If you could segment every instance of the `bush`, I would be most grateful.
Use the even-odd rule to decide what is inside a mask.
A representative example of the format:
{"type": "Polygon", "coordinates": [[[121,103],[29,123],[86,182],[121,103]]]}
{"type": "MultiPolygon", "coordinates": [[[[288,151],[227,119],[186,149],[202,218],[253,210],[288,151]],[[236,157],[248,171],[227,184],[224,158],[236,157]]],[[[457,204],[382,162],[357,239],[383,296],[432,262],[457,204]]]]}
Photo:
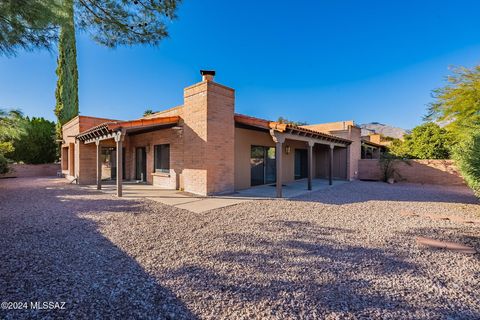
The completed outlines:
{"type": "Polygon", "coordinates": [[[477,129],[467,138],[458,144],[454,149],[454,159],[456,160],[463,177],[469,186],[472,188],[476,195],[480,197],[480,129],[477,129]]]}
{"type": "Polygon", "coordinates": [[[0,174],[4,174],[9,172],[8,162],[6,158],[0,152],[0,174]]]}
{"type": "Polygon", "coordinates": [[[18,138],[13,141],[14,152],[5,155],[16,162],[23,162],[29,164],[34,164],[51,163],[55,161],[57,157],[56,152],[57,147],[55,141],[55,123],[44,119],[45,118],[34,118],[30,119],[25,117],[24,133],[18,138]]]}
{"type": "Polygon", "coordinates": [[[397,139],[392,142],[390,149],[392,153],[399,157],[405,158],[428,159],[446,159],[450,158],[450,152],[451,138],[448,132],[443,128],[436,124],[431,122],[427,122],[414,128],[411,134],[405,135],[403,141],[397,139]]]}

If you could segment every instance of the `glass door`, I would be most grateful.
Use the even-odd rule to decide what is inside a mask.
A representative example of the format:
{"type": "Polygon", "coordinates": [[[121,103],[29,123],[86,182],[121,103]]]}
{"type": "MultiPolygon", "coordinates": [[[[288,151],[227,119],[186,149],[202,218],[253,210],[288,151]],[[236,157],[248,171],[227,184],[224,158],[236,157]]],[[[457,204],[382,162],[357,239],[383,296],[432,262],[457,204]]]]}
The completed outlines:
{"type": "Polygon", "coordinates": [[[146,148],[144,147],[138,147],[137,149],[136,147],[136,151],[135,164],[136,162],[135,179],[138,181],[146,181],[146,148]]]}
{"type": "Polygon", "coordinates": [[[294,175],[295,173],[295,179],[299,179],[306,178],[308,174],[307,151],[306,149],[295,149],[295,170],[294,175]]]}
{"type": "Polygon", "coordinates": [[[275,149],[274,147],[252,146],[251,149],[251,157],[250,161],[251,165],[251,186],[273,183],[276,181],[276,170],[275,149]]]}

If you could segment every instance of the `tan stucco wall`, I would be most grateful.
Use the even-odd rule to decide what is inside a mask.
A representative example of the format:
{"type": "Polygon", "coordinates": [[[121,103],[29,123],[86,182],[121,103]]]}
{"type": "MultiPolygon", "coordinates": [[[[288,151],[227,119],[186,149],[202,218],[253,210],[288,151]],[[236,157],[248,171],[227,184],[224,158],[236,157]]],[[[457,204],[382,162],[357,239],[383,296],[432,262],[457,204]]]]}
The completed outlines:
{"type": "Polygon", "coordinates": [[[338,130],[348,130],[349,126],[354,126],[354,121],[352,120],[348,120],[346,121],[332,122],[328,123],[316,124],[301,126],[306,128],[323,132],[328,133],[331,131],[338,130]]]}
{"type": "Polygon", "coordinates": [[[329,131],[329,133],[333,135],[351,140],[353,142],[350,144],[349,175],[350,173],[349,180],[353,180],[358,179],[358,162],[361,158],[361,128],[354,126],[349,126],[347,130],[337,130],[329,131]]]}
{"type": "MultiPolygon", "coordinates": [[[[466,185],[454,161],[452,160],[406,160],[408,161],[395,160],[393,163],[395,181],[399,181],[413,183],[431,184],[448,185],[466,185]]],[[[359,163],[359,179],[366,180],[383,180],[383,174],[381,168],[379,159],[362,159],[358,161],[359,163]]]]}
{"type": "MultiPolygon", "coordinates": [[[[276,147],[269,133],[241,128],[235,128],[235,189],[238,190],[245,189],[251,187],[251,166],[250,162],[251,150],[251,146],[255,146],[276,147]]],[[[291,182],[295,180],[294,174],[295,154],[295,149],[307,149],[307,143],[300,141],[294,141],[286,139],[282,149],[282,162],[283,167],[282,174],[283,183],[291,182]],[[285,152],[285,146],[290,146],[291,152],[287,155],[285,152]]],[[[314,150],[313,172],[316,173],[316,163],[315,159],[317,156],[314,150]]]]}

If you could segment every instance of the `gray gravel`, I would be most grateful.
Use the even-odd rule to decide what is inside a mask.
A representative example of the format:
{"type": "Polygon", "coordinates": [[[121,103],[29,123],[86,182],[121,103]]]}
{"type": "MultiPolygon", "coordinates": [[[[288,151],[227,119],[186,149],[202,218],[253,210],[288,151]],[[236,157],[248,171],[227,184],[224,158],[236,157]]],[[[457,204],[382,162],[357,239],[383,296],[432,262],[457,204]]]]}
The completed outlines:
{"type": "Polygon", "coordinates": [[[421,214],[444,214],[480,219],[480,205],[467,189],[411,185],[392,185],[370,182],[357,182],[345,184],[291,201],[283,200],[254,201],[201,214],[197,214],[146,200],[126,200],[65,184],[61,179],[0,179],[0,300],[13,302],[50,301],[66,302],[64,310],[0,310],[0,318],[12,319],[32,317],[90,319],[94,318],[211,319],[225,318],[242,319],[371,319],[480,319],[480,271],[479,254],[470,255],[418,247],[415,242],[415,236],[424,236],[466,244],[480,250],[480,225],[402,216],[400,212],[406,210],[421,214]]]}

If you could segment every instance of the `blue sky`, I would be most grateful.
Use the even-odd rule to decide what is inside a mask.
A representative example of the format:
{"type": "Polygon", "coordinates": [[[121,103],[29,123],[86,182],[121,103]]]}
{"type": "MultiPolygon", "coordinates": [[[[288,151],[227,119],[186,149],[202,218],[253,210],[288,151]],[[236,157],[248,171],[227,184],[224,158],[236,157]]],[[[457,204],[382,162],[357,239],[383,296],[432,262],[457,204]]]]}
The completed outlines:
{"type": "MultiPolygon", "coordinates": [[[[138,118],[146,109],[158,110],[181,104],[183,88],[200,80],[199,69],[213,69],[217,71],[216,81],[236,89],[236,112],[275,120],[278,116],[314,123],[354,119],[357,123],[377,121],[409,129],[420,123],[431,98],[431,90],[442,85],[451,65],[473,66],[480,63],[480,1],[409,1],[334,0],[304,1],[244,1],[184,0],[178,12],[179,18],[170,25],[170,37],[158,47],[139,46],[108,49],[97,45],[84,34],[78,34],[79,94],[81,114],[120,119],[138,118]]],[[[15,58],[0,57],[0,107],[20,107],[27,115],[44,117],[54,120],[56,52],[21,53],[15,58]]]]}

